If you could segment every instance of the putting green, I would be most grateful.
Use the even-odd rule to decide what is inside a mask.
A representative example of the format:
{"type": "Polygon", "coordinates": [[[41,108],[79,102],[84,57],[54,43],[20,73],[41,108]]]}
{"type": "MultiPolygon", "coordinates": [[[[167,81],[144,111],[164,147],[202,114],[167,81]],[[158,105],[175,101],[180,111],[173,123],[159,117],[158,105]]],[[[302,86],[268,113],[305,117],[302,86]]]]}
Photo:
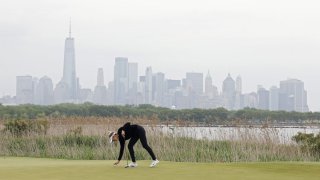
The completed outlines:
{"type": "Polygon", "coordinates": [[[226,179],[236,179],[255,180],[259,179],[286,180],[306,179],[311,180],[320,180],[320,163],[281,162],[277,163],[183,163],[167,162],[161,161],[156,168],[148,168],[150,161],[138,161],[139,167],[135,168],[124,168],[125,163],[123,160],[120,165],[116,167],[111,166],[114,161],[92,160],[93,161],[83,160],[65,160],[51,159],[29,158],[0,157],[0,179],[8,179],[12,180],[19,179],[29,180],[44,179],[48,180],[53,179],[69,180],[90,179],[100,179],[107,180],[118,179],[143,180],[172,179],[176,180],[215,179],[223,180],[226,179]]]}

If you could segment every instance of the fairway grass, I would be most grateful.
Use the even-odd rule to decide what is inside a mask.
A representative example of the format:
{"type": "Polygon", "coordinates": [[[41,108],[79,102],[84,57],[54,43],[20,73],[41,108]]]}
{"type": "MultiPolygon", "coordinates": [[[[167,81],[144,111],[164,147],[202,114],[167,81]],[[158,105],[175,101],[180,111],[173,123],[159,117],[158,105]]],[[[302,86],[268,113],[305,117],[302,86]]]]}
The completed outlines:
{"type": "Polygon", "coordinates": [[[136,168],[124,168],[126,162],[122,161],[120,165],[116,167],[112,165],[114,161],[98,160],[72,160],[50,159],[32,158],[0,157],[0,180],[14,180],[18,179],[29,180],[49,180],[53,179],[70,180],[88,179],[107,180],[121,179],[140,180],[156,180],[161,179],[194,180],[209,179],[230,180],[234,179],[253,180],[261,180],[265,179],[280,180],[295,180],[297,179],[320,180],[320,163],[286,162],[258,163],[180,163],[160,161],[157,167],[153,168],[149,168],[150,161],[138,161],[139,166],[136,168]]]}

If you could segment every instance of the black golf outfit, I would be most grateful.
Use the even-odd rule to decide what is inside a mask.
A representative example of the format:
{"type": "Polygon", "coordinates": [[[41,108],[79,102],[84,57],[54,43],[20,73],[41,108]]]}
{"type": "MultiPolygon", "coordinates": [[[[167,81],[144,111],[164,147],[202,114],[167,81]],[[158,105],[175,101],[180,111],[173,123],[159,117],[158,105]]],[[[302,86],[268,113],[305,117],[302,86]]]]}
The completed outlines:
{"type": "Polygon", "coordinates": [[[130,123],[126,123],[123,127],[119,128],[117,132],[119,136],[120,147],[120,151],[118,159],[119,161],[122,159],[123,153],[124,152],[125,140],[131,139],[130,140],[128,146],[128,147],[132,161],[132,162],[136,162],[134,151],[133,147],[138,140],[140,139],[140,141],[144,149],[146,149],[154,161],[156,158],[151,148],[148,146],[147,141],[145,129],[142,126],[138,125],[131,125],[130,123]],[[125,137],[123,137],[121,133],[123,129],[124,132],[125,130],[125,137]]]}

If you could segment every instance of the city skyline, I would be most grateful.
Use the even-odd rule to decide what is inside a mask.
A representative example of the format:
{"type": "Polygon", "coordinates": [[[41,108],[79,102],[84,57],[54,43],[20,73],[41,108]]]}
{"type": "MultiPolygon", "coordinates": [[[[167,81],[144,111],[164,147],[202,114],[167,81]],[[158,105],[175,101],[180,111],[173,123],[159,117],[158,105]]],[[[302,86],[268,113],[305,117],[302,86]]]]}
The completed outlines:
{"type": "MultiPolygon", "coordinates": [[[[144,75],[138,77],[138,64],[130,62],[124,57],[116,57],[114,69],[115,73],[114,81],[109,82],[107,87],[104,82],[103,68],[98,69],[96,85],[94,89],[81,88],[78,83],[76,97],[70,96],[69,85],[64,82],[64,77],[54,88],[52,81],[49,77],[45,76],[39,79],[31,76],[16,76],[16,82],[17,88],[15,97],[7,97],[0,98],[0,102],[8,105],[23,104],[27,104],[50,105],[64,103],[82,103],[89,102],[102,105],[132,105],[147,104],[176,109],[185,109],[196,108],[209,109],[222,107],[231,110],[237,110],[245,108],[253,108],[265,110],[278,110],[304,112],[308,112],[309,108],[307,102],[307,92],[304,87],[304,82],[297,79],[289,79],[280,81],[279,87],[273,86],[268,90],[261,85],[257,85],[257,92],[246,93],[242,93],[242,79],[240,75],[234,80],[229,73],[223,82],[221,92],[213,85],[209,70],[204,80],[203,73],[187,72],[185,78],[178,80],[166,79],[164,73],[160,72],[152,73],[152,67],[147,67],[144,75]]],[[[66,73],[74,71],[70,69],[66,73]]]]}
{"type": "Polygon", "coordinates": [[[102,105],[131,105],[148,104],[175,109],[190,109],[195,108],[210,109],[222,107],[231,110],[237,110],[245,108],[254,108],[266,110],[276,110],[305,112],[309,112],[307,93],[303,81],[296,79],[289,79],[280,81],[279,86],[272,86],[269,91],[261,85],[257,85],[257,92],[243,93],[242,79],[239,74],[234,80],[229,72],[222,84],[221,92],[214,83],[209,70],[204,79],[204,73],[198,72],[185,72],[185,78],[179,79],[167,79],[164,72],[154,72],[151,66],[146,67],[145,73],[139,76],[138,71],[138,63],[129,61],[127,57],[115,57],[114,66],[114,75],[113,80],[106,86],[104,80],[104,72],[103,68],[98,68],[96,83],[94,90],[90,88],[82,88],[80,81],[76,74],[75,46],[74,39],[71,35],[71,20],[69,26],[69,35],[65,40],[63,71],[61,80],[54,86],[51,78],[46,75],[40,78],[29,76],[16,76],[16,96],[5,96],[0,99],[0,103],[7,105],[32,104],[45,105],[49,105],[65,103],[81,103],[90,102],[102,105]]]}
{"type": "Polygon", "coordinates": [[[63,61],[63,39],[67,33],[70,15],[73,20],[73,32],[76,42],[77,75],[80,79],[81,87],[93,89],[96,85],[96,74],[99,67],[104,69],[106,87],[113,78],[114,58],[119,56],[128,57],[130,62],[135,62],[139,64],[139,75],[144,74],[146,67],[151,66],[153,72],[164,72],[167,78],[180,79],[185,76],[185,72],[202,72],[204,77],[209,69],[214,84],[221,92],[223,80],[229,72],[233,78],[240,74],[242,78],[243,93],[249,93],[257,89],[257,85],[261,84],[267,89],[275,85],[279,87],[279,81],[290,78],[303,80],[308,93],[310,110],[315,111],[320,111],[320,106],[317,102],[320,98],[319,72],[320,62],[320,29],[319,25],[320,13],[319,8],[320,2],[311,0],[305,2],[282,0],[278,1],[258,2],[251,0],[239,1],[229,0],[221,2],[200,0],[196,2],[190,1],[165,1],[154,3],[143,0],[139,1],[104,2],[92,1],[88,2],[70,1],[66,2],[58,0],[54,2],[31,0],[27,2],[15,0],[6,2],[0,7],[0,64],[0,95],[15,95],[16,75],[30,75],[40,78],[45,75],[51,78],[54,86],[61,80],[63,61]]]}
{"type": "Polygon", "coordinates": [[[206,76],[201,72],[186,72],[185,78],[177,79],[174,80],[165,78],[165,73],[161,72],[157,72],[153,73],[151,66],[146,67],[145,74],[140,76],[138,73],[138,63],[129,61],[127,57],[115,57],[113,81],[110,81],[106,87],[103,79],[105,79],[103,67],[98,68],[96,85],[94,89],[90,88],[81,88],[80,80],[76,74],[75,46],[74,39],[71,35],[71,19],[69,25],[69,35],[65,40],[63,67],[63,72],[61,80],[54,86],[51,78],[45,75],[40,78],[29,75],[23,76],[22,75],[16,76],[16,96],[3,96],[2,101],[7,101],[11,104],[30,104],[48,105],[64,103],[79,103],[90,102],[103,105],[125,105],[130,104],[134,105],[145,104],[182,109],[189,108],[216,108],[223,107],[229,110],[236,110],[248,107],[267,110],[279,110],[305,112],[309,111],[307,96],[307,92],[304,87],[304,82],[297,79],[290,79],[279,81],[279,89],[276,85],[270,87],[270,90],[265,89],[261,84],[257,85],[257,92],[253,91],[246,94],[242,92],[242,79],[239,74],[234,80],[229,72],[227,76],[222,83],[222,88],[220,91],[214,83],[209,70],[206,76]],[[179,85],[170,90],[168,81],[179,81],[179,85]],[[176,93],[180,94],[177,97],[176,93]]]}

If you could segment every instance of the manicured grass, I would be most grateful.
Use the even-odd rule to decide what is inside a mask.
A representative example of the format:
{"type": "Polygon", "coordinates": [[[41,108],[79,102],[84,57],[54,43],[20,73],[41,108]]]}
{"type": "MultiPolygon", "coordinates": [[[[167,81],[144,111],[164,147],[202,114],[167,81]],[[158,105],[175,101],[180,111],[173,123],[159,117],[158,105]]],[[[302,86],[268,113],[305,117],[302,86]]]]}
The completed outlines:
{"type": "Polygon", "coordinates": [[[0,157],[0,179],[8,179],[12,180],[19,179],[29,180],[46,179],[46,180],[55,179],[63,180],[96,179],[110,180],[115,179],[146,180],[160,180],[179,179],[184,180],[217,179],[221,180],[228,179],[261,180],[265,179],[280,180],[295,180],[297,179],[320,180],[320,163],[283,162],[261,163],[178,163],[161,161],[157,167],[153,168],[149,168],[150,161],[138,161],[139,167],[135,168],[124,168],[126,162],[122,161],[120,165],[116,167],[111,166],[114,161],[94,160],[69,160],[51,159],[29,158],[0,157]]]}

